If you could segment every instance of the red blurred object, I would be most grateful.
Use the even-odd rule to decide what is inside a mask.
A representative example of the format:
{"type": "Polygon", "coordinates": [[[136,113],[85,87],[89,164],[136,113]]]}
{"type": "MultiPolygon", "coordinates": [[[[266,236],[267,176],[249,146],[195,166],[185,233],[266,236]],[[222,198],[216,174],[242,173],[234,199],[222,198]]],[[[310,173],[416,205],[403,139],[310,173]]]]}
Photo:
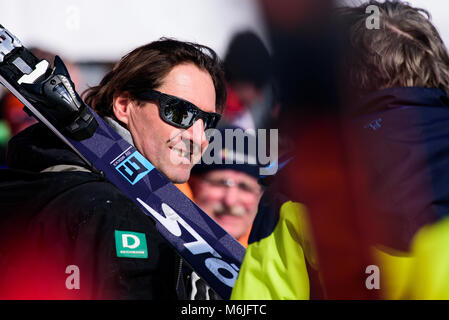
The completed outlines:
{"type": "Polygon", "coordinates": [[[5,119],[10,127],[12,135],[14,135],[31,125],[37,122],[35,119],[27,115],[23,110],[23,105],[14,95],[9,92],[8,91],[2,99],[3,118],[5,119]]]}
{"type": "Polygon", "coordinates": [[[366,191],[363,169],[359,166],[358,161],[351,150],[350,141],[337,120],[333,117],[321,115],[320,119],[316,119],[298,132],[297,146],[299,151],[287,174],[289,189],[296,193],[296,197],[307,206],[309,214],[318,256],[319,266],[326,299],[378,299],[378,292],[366,289],[365,282],[367,277],[365,273],[366,267],[374,263],[371,256],[372,245],[379,235],[371,205],[369,196],[366,191]]]}
{"type": "Polygon", "coordinates": [[[226,84],[227,95],[227,99],[224,113],[223,118],[226,121],[231,121],[239,114],[244,110],[244,106],[236,92],[235,92],[229,84],[226,84]]]}
{"type": "Polygon", "coordinates": [[[76,289],[69,289],[66,285],[67,279],[74,273],[66,273],[67,265],[62,262],[63,260],[59,253],[43,252],[35,249],[33,244],[15,238],[6,243],[1,244],[13,253],[12,258],[7,261],[7,266],[2,267],[2,273],[0,276],[0,300],[83,300],[93,298],[86,294],[92,291],[88,288],[90,282],[83,280],[83,267],[78,265],[80,272],[79,271],[80,290],[76,289]]]}

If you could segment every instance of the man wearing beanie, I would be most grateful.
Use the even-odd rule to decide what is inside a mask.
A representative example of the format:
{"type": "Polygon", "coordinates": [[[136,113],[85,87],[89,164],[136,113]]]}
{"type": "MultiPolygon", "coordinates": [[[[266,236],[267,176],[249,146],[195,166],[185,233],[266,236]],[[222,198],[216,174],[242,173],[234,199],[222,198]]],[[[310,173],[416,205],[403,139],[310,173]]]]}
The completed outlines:
{"type": "MultiPolygon", "coordinates": [[[[240,243],[246,247],[248,243],[248,238],[252,224],[256,215],[259,202],[263,192],[262,187],[258,182],[260,168],[257,162],[255,155],[250,152],[250,145],[255,142],[255,136],[252,142],[251,137],[247,138],[246,142],[241,149],[237,143],[232,143],[232,148],[230,142],[225,140],[229,139],[230,135],[225,134],[225,131],[237,134],[244,132],[235,128],[227,128],[221,129],[216,133],[221,135],[222,141],[222,147],[219,151],[221,155],[214,159],[221,159],[218,164],[216,160],[211,164],[206,164],[203,160],[193,168],[190,182],[196,203],[229,233],[237,239],[240,243]]],[[[215,145],[212,139],[211,147],[215,145]]]]}

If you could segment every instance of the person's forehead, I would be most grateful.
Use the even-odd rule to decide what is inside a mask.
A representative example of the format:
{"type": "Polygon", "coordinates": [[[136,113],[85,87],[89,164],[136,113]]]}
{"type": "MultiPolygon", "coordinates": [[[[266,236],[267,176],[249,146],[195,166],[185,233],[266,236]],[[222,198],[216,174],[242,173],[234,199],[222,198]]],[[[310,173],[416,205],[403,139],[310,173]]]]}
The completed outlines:
{"type": "Polygon", "coordinates": [[[192,63],[185,63],[174,66],[164,78],[161,85],[158,90],[164,93],[179,97],[192,103],[204,111],[209,112],[215,112],[215,87],[211,75],[206,70],[202,70],[192,63]]]}
{"type": "Polygon", "coordinates": [[[220,169],[218,170],[212,170],[208,172],[204,175],[204,178],[209,179],[232,179],[237,182],[244,182],[252,184],[256,184],[258,183],[256,178],[243,172],[230,169],[220,169]]]}

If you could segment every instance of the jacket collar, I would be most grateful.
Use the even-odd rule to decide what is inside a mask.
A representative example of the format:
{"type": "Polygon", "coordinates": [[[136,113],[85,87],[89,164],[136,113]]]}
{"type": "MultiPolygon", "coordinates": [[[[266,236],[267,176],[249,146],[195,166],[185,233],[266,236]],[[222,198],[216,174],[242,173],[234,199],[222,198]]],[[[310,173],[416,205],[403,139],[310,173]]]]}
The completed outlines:
{"type": "Polygon", "coordinates": [[[394,87],[380,90],[367,95],[356,103],[357,114],[374,112],[394,108],[406,106],[418,106],[445,107],[449,107],[449,98],[443,90],[436,88],[410,87],[394,87]]]}

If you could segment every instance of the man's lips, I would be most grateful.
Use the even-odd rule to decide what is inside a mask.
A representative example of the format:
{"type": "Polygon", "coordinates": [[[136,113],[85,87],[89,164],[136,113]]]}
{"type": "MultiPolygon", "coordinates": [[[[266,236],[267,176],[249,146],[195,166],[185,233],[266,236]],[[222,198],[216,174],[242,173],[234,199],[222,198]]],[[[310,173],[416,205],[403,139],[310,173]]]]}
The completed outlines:
{"type": "Polygon", "coordinates": [[[201,151],[201,147],[193,144],[190,148],[183,143],[177,143],[177,144],[170,146],[169,145],[170,152],[173,152],[180,157],[187,159],[191,163],[195,163],[199,161],[201,157],[202,153],[201,151]]]}
{"type": "Polygon", "coordinates": [[[192,153],[184,149],[177,148],[171,147],[172,152],[175,152],[179,154],[179,155],[188,159],[190,159],[192,155],[192,153]]]}
{"type": "Polygon", "coordinates": [[[187,150],[173,147],[170,147],[170,158],[174,165],[189,165],[193,162],[191,160],[193,155],[189,152],[187,150]]]}

